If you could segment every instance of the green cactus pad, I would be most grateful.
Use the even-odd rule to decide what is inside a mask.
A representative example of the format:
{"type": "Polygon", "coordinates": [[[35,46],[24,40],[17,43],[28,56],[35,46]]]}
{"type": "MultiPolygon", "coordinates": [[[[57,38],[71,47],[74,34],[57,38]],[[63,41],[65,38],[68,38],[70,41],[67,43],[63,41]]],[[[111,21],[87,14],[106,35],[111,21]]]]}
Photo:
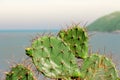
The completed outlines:
{"type": "Polygon", "coordinates": [[[32,71],[31,71],[27,68],[22,65],[18,65],[14,67],[13,66],[10,72],[6,74],[6,80],[36,80],[33,75],[32,71]]]}
{"type": "Polygon", "coordinates": [[[85,58],[88,56],[88,36],[85,30],[85,28],[83,28],[77,25],[74,25],[74,26],[66,30],[61,30],[58,34],[58,36],[66,42],[70,47],[70,48],[75,55],[76,57],[85,58]]]}
{"type": "Polygon", "coordinates": [[[52,37],[48,36],[44,36],[42,37],[41,37],[33,41],[32,44],[31,48],[26,48],[26,54],[32,58],[33,62],[39,71],[45,75],[46,76],[50,78],[63,78],[75,76],[76,77],[80,76],[79,69],[77,65],[77,63],[75,57],[72,53],[68,45],[59,38],[58,38],[51,36],[52,37]]]}
{"type": "Polygon", "coordinates": [[[81,67],[80,71],[82,75],[81,78],[82,76],[82,80],[117,80],[118,76],[116,71],[115,66],[110,59],[109,59],[104,56],[98,55],[99,54],[96,54],[92,55],[90,57],[86,58],[84,62],[83,63],[82,67],[81,67]]]}

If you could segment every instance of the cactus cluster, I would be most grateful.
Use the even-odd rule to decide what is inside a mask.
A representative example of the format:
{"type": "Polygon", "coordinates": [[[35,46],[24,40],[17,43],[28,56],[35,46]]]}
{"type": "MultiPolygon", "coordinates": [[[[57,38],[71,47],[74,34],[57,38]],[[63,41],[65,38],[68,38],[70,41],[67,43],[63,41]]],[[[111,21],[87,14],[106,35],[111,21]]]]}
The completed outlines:
{"type": "Polygon", "coordinates": [[[72,27],[65,30],[61,30],[58,34],[59,37],[67,43],[70,47],[70,48],[76,57],[85,58],[88,56],[88,36],[85,30],[85,28],[81,28],[80,26],[76,25],[72,26],[72,27]]]}
{"type": "Polygon", "coordinates": [[[7,73],[6,74],[6,80],[36,80],[34,76],[32,71],[26,67],[20,64],[21,65],[18,65],[14,67],[12,67],[11,71],[7,73]]]}
{"type": "MultiPolygon", "coordinates": [[[[26,55],[30,57],[38,72],[40,72],[45,76],[51,79],[66,80],[71,80],[77,78],[79,78],[76,80],[120,80],[118,77],[117,71],[115,68],[115,66],[110,59],[109,59],[105,56],[98,54],[93,54],[89,56],[88,55],[88,35],[85,29],[86,28],[81,27],[77,25],[75,25],[69,28],[70,29],[60,30],[57,35],[58,36],[44,35],[40,36],[33,40],[31,46],[25,49],[26,55]],[[76,60],[80,58],[83,62],[79,68],[76,60]]],[[[28,68],[23,66],[24,65],[18,65],[14,67],[12,67],[11,71],[6,74],[6,80],[36,80],[36,78],[34,78],[33,72],[29,69],[28,68]]]]}
{"type": "Polygon", "coordinates": [[[33,41],[31,46],[30,48],[26,48],[26,54],[30,57],[32,58],[33,62],[38,70],[44,75],[50,78],[60,79],[71,80],[71,78],[76,77],[82,80],[117,80],[118,78],[117,72],[114,65],[111,60],[110,60],[104,56],[98,55],[97,54],[95,55],[88,56],[88,36],[86,32],[85,28],[81,27],[77,25],[74,25],[74,26],[68,29],[64,30],[60,30],[57,36],[51,36],[45,35],[38,38],[33,41]],[[83,63],[81,67],[79,69],[76,60],[76,59],[80,58],[83,59],[83,63]]]}
{"type": "Polygon", "coordinates": [[[81,78],[84,80],[117,80],[118,77],[117,72],[115,68],[115,66],[110,59],[109,59],[104,56],[98,55],[99,54],[95,54],[91,55],[90,57],[88,57],[85,59],[81,68],[80,71],[82,75],[81,78]]]}
{"type": "Polygon", "coordinates": [[[66,77],[68,78],[74,76],[78,77],[79,75],[79,71],[76,60],[69,47],[69,46],[59,38],[52,36],[45,36],[41,37],[33,41],[32,44],[31,48],[26,48],[26,54],[31,57],[34,63],[38,70],[46,76],[50,78],[66,78],[66,77]],[[78,75],[75,74],[77,73],[78,75]]]}

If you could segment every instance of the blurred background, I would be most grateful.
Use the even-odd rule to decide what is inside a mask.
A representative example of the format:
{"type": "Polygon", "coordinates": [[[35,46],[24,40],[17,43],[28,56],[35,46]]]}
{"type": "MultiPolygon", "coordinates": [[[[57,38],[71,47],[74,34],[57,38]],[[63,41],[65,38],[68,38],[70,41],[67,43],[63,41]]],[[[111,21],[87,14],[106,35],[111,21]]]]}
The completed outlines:
{"type": "Polygon", "coordinates": [[[111,13],[115,11],[119,11],[120,9],[120,4],[119,6],[120,1],[118,0],[0,0],[0,29],[60,29],[63,27],[67,27],[64,25],[68,24],[68,25],[72,23],[77,23],[81,22],[81,24],[83,24],[87,22],[87,24],[89,24],[95,20],[99,17],[100,17],[107,14],[111,13]]]}
{"type": "Polygon", "coordinates": [[[89,39],[89,47],[94,53],[98,52],[102,54],[108,54],[112,55],[113,59],[119,69],[120,45],[120,30],[119,32],[120,26],[120,0],[0,0],[0,76],[4,72],[9,70],[9,65],[13,64],[15,61],[15,63],[19,62],[18,63],[26,58],[25,52],[25,48],[30,46],[31,44],[31,40],[38,34],[40,34],[44,32],[52,32],[56,34],[60,29],[66,28],[72,24],[77,24],[78,22],[82,26],[91,27],[89,28],[88,29],[88,34],[93,34],[89,39]],[[107,31],[100,31],[102,30],[106,30],[107,31]],[[116,24],[118,24],[116,29],[116,24]],[[103,26],[103,25],[107,25],[108,26],[103,26]],[[110,30],[112,31],[108,31],[108,30],[110,30]]]}

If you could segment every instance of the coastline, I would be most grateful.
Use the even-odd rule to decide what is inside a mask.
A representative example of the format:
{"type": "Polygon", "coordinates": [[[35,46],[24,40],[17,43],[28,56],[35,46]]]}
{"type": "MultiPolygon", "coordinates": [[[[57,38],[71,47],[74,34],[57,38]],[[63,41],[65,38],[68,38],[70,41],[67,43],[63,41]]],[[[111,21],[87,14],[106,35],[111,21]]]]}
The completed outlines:
{"type": "Polygon", "coordinates": [[[120,34],[120,30],[115,30],[117,31],[113,31],[113,33],[120,34]]]}
{"type": "Polygon", "coordinates": [[[114,30],[116,31],[109,32],[105,31],[107,32],[95,31],[87,31],[90,33],[108,33],[113,34],[111,33],[116,34],[120,34],[120,30],[114,30]]]}

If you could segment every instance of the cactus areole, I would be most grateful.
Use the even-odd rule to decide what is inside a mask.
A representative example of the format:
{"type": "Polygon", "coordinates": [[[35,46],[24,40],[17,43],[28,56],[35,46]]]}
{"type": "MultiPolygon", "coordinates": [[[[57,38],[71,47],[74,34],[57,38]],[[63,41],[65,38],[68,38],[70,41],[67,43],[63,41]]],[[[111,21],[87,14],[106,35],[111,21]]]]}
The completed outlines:
{"type": "Polygon", "coordinates": [[[77,67],[77,63],[75,57],[72,53],[72,52],[65,42],[64,42],[59,38],[51,36],[43,36],[33,41],[32,44],[31,48],[26,48],[26,54],[32,58],[33,62],[39,71],[45,75],[46,76],[50,78],[63,78],[63,79],[67,77],[69,78],[70,77],[78,77],[80,75],[78,65],[77,67]]]}
{"type": "Polygon", "coordinates": [[[6,80],[36,80],[33,75],[32,71],[31,71],[27,68],[22,65],[18,65],[14,67],[13,66],[10,72],[6,74],[6,80]]]}
{"type": "Polygon", "coordinates": [[[85,30],[85,28],[83,28],[77,25],[74,25],[74,26],[65,30],[61,30],[58,34],[58,36],[70,46],[70,48],[76,57],[85,58],[88,56],[88,36],[85,30]]]}
{"type": "Polygon", "coordinates": [[[109,59],[104,56],[98,55],[99,54],[95,54],[93,55],[92,55],[89,57],[84,60],[86,61],[84,61],[80,71],[82,75],[81,78],[82,76],[82,80],[117,80],[118,78],[117,72],[115,68],[115,66],[110,59],[109,59]]]}

